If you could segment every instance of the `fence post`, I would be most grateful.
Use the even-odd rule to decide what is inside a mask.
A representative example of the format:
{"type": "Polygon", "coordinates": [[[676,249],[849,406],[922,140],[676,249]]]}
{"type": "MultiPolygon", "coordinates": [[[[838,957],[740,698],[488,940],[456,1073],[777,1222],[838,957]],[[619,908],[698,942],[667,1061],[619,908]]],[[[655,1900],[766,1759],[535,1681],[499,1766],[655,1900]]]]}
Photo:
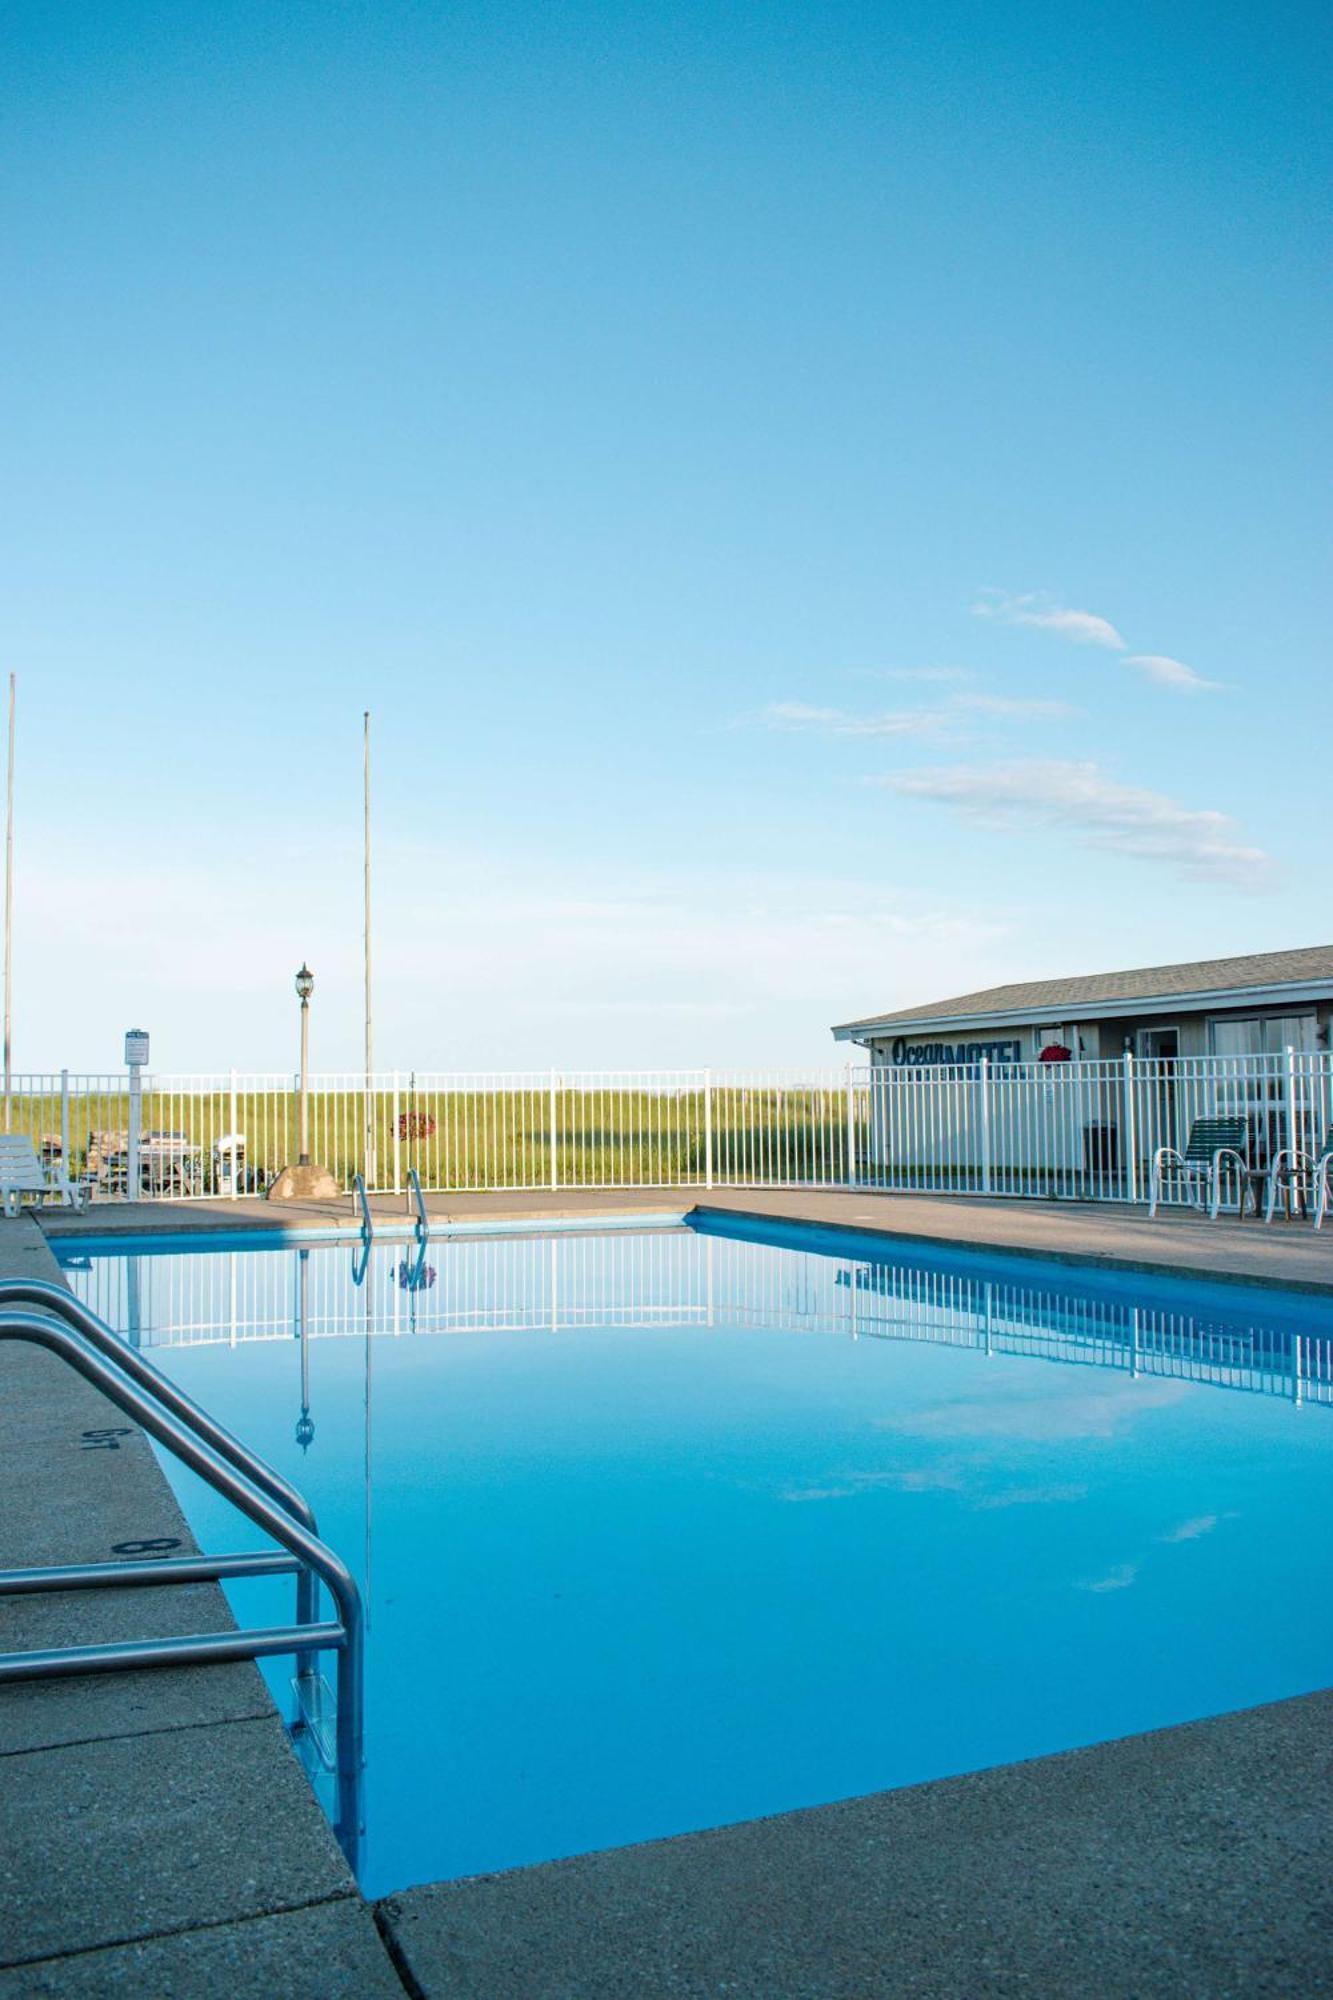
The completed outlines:
{"type": "Polygon", "coordinates": [[[393,1076],[391,1124],[392,1136],[393,1178],[393,1191],[395,1195],[401,1192],[401,1143],[402,1139],[400,1101],[400,1073],[395,1069],[393,1076]]]}
{"type": "Polygon", "coordinates": [[[142,1115],[142,1065],[133,1062],[129,1067],[127,1153],[127,1199],[137,1202],[141,1197],[140,1171],[142,1115]]]}
{"type": "Polygon", "coordinates": [[[983,1195],[990,1195],[992,1190],[991,1102],[990,1097],[990,1058],[984,1054],[979,1058],[979,1089],[981,1178],[983,1195]]]}
{"type": "MultiPolygon", "coordinates": [[[[1298,1128],[1295,1048],[1289,1044],[1285,1051],[1285,1099],[1286,1145],[1294,1155],[1301,1148],[1301,1137],[1298,1128]]],[[[1244,1203],[1242,1194],[1242,1217],[1244,1203]]]]}
{"type": "Polygon", "coordinates": [[[70,1118],[69,1071],[62,1067],[61,1076],[61,1171],[68,1179],[70,1176],[70,1118]]]}
{"type": "Polygon", "coordinates": [[[705,1153],[705,1188],[711,1190],[714,1185],[712,1078],[711,1068],[704,1071],[704,1131],[705,1153]]]}
{"type": "Polygon", "coordinates": [[[233,1067],[229,1074],[229,1136],[231,1143],[229,1150],[230,1170],[230,1193],[233,1200],[238,1197],[240,1177],[240,1158],[237,1143],[238,1133],[237,1072],[233,1067]]]}
{"type": "Polygon", "coordinates": [[[845,1169],[846,1186],[853,1189],[857,1184],[858,1176],[855,1112],[855,1099],[852,1062],[849,1058],[846,1068],[846,1093],[845,1114],[846,1118],[845,1169]]]}
{"type": "Polygon", "coordinates": [[[1132,1204],[1138,1201],[1138,1154],[1134,1055],[1131,1050],[1126,1049],[1123,1056],[1122,1117],[1122,1152],[1124,1163],[1126,1200],[1132,1204]]]}
{"type": "Polygon", "coordinates": [[[550,1076],[549,1099],[550,1141],[550,1187],[555,1190],[559,1186],[558,1171],[557,1098],[557,1072],[553,1067],[550,1076]]]}

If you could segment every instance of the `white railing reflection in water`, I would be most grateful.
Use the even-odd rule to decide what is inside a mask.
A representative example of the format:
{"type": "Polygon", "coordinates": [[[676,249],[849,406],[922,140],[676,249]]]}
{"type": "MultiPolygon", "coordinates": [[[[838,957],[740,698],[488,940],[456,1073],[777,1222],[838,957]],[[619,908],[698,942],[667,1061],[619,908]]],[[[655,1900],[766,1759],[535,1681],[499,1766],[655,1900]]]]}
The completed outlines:
{"type": "Polygon", "coordinates": [[[181,1257],[110,1253],[91,1256],[67,1272],[75,1294],[146,1349],[287,1342],[294,1348],[293,1390],[310,1343],[348,1337],[401,1338],[516,1332],[537,1337],[590,1327],[737,1327],[948,1346],[1172,1379],[1333,1406],[1333,1338],[1295,1331],[1265,1320],[1249,1303],[1209,1307],[1206,1316],[1125,1299],[973,1277],[914,1264],[865,1261],[786,1251],[709,1232],[665,1231],[432,1241],[419,1261],[414,1245],[377,1242],[355,1283],[359,1254],[350,1247],[242,1252],[222,1250],[181,1257]]]}
{"type": "MultiPolygon", "coordinates": [[[[747,1186],[870,1187],[906,1191],[1133,1202],[1146,1199],[1152,1156],[1159,1145],[1184,1146],[1195,1119],[1230,1114],[1244,1118],[1250,1164],[1262,1170],[1282,1146],[1317,1154],[1333,1124],[1333,1061],[1327,1053],[1288,1052],[1269,1056],[1096,1061],[793,1072],[766,1071],[449,1073],[396,1071],[367,1080],[354,1074],[315,1076],[310,1095],[311,1149],[347,1188],[359,1172],[376,1193],[405,1193],[410,1168],[430,1192],[747,1186]]],[[[239,1073],[145,1078],[138,1157],[131,1161],[127,1078],[63,1073],[14,1079],[10,1126],[29,1133],[43,1156],[86,1182],[96,1199],[233,1197],[263,1190],[294,1155],[295,1078],[239,1073]]],[[[1226,1197],[1235,1209],[1241,1192],[1233,1180],[1226,1197]]]]}

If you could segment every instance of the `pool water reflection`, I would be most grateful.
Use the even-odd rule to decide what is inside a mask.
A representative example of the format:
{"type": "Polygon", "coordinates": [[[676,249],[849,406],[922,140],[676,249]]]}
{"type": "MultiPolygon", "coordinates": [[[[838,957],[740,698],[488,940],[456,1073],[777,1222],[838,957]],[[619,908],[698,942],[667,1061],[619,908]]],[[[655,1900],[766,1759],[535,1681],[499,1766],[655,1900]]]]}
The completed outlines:
{"type": "MultiPolygon", "coordinates": [[[[505,1238],[344,1247],[66,1253],[73,1288],[310,1496],[327,1540],[356,1568],[368,1608],[364,1885],[369,1893],[662,1835],[953,1773],[1305,1691],[1333,1680],[1333,1627],[1325,1537],[1333,1459],[1333,1369],[1321,1307],[1295,1298],[872,1245],[682,1230],[505,1238]]],[[[256,1544],[212,1493],[171,1465],[196,1533],[211,1548],[256,1544]]],[[[229,1593],[247,1623],[284,1616],[281,1584],[255,1580],[229,1593]]],[[[290,1715],[290,1663],[268,1662],[269,1685],[290,1715]]]]}

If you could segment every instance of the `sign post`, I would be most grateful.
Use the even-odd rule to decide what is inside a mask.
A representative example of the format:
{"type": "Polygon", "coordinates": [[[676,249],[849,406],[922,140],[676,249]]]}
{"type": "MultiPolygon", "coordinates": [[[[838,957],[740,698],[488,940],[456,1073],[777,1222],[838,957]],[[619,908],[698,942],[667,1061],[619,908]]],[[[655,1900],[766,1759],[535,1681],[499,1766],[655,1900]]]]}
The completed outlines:
{"type": "Polygon", "coordinates": [[[129,1076],[129,1108],[127,1142],[127,1199],[134,1201],[141,1199],[142,1072],[149,1060],[149,1036],[144,1030],[130,1030],[125,1035],[124,1057],[129,1076]]]}

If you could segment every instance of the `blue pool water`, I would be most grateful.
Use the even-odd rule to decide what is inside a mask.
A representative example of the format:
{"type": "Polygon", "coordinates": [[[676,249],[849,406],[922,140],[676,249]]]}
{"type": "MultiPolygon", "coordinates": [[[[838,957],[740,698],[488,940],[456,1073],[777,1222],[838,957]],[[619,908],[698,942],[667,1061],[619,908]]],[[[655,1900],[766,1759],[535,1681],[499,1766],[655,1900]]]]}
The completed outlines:
{"type": "MultiPolygon", "coordinates": [[[[355,1568],[368,1603],[364,1886],[369,1893],[722,1823],[990,1765],[1306,1691],[1333,1681],[1333,1600],[1326,1549],[1333,1469],[1333,1379],[1327,1307],[1301,1298],[811,1235],[687,1230],[433,1241],[417,1269],[412,1246],[205,1249],[184,1253],[66,1248],[70,1283],[178,1381],[309,1494],[328,1539],[355,1568]]],[[[213,1550],[262,1541],[192,1476],[170,1467],[197,1534],[213,1550]]],[[[289,1618],[290,1583],[264,1579],[230,1593],[247,1623],[289,1618]]],[[[291,1662],[267,1662],[270,1684],[289,1715],[291,1662]]]]}

